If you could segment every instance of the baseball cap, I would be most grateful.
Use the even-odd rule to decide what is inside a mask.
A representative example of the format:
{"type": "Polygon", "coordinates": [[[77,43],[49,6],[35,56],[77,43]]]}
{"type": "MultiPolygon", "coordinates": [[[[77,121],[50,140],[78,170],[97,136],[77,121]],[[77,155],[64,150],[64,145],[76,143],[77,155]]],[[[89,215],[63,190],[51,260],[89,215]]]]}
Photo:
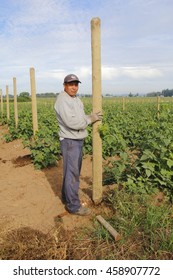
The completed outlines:
{"type": "Polygon", "coordinates": [[[67,75],[64,79],[64,83],[69,83],[74,81],[80,83],[81,83],[76,75],[72,74],[67,75]]]}

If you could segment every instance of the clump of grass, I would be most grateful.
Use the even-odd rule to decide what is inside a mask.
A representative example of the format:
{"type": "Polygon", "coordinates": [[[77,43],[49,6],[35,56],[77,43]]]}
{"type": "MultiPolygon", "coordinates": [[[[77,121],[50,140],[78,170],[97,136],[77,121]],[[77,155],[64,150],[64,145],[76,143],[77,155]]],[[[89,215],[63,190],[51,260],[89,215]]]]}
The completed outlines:
{"type": "MultiPolygon", "coordinates": [[[[121,241],[116,245],[118,247],[124,255],[120,254],[117,258],[138,259],[173,259],[173,228],[172,207],[166,200],[159,204],[155,203],[148,194],[134,194],[129,193],[124,189],[120,190],[116,189],[107,195],[106,201],[113,210],[115,214],[111,217],[107,217],[111,225],[120,233],[122,237],[121,241]]],[[[115,257],[113,251],[109,257],[110,259],[115,257]]]]}

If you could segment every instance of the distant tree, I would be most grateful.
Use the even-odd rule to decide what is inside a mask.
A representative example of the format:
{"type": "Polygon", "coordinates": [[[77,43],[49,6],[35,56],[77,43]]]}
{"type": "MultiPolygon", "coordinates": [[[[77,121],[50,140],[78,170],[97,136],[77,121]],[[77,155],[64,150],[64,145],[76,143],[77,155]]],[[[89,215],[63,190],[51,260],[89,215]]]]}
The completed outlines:
{"type": "Polygon", "coordinates": [[[29,97],[30,96],[29,92],[22,92],[18,95],[21,97],[29,97]]]}
{"type": "Polygon", "coordinates": [[[161,92],[150,92],[149,94],[148,92],[146,96],[149,97],[156,97],[161,95],[161,92]]]}
{"type": "Polygon", "coordinates": [[[55,97],[59,94],[58,93],[48,92],[44,93],[38,93],[35,95],[39,98],[48,98],[55,97]]]}
{"type": "Polygon", "coordinates": [[[17,101],[20,102],[27,102],[31,101],[30,94],[27,92],[21,92],[17,98],[17,101]]]}
{"type": "Polygon", "coordinates": [[[173,89],[170,90],[168,89],[164,90],[162,90],[162,94],[164,97],[168,97],[173,96],[173,89]]]}

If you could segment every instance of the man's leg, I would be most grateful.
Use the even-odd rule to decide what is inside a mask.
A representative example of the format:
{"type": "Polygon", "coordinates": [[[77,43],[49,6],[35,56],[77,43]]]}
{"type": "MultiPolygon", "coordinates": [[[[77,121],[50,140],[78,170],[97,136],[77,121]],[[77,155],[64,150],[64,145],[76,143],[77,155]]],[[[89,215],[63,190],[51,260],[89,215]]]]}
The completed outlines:
{"type": "Polygon", "coordinates": [[[82,163],[82,154],[83,140],[82,140],[65,139],[61,141],[61,150],[63,157],[63,178],[62,195],[62,199],[66,204],[66,206],[69,212],[74,213],[80,208],[80,202],[78,194],[80,178],[80,174],[82,163]]]}

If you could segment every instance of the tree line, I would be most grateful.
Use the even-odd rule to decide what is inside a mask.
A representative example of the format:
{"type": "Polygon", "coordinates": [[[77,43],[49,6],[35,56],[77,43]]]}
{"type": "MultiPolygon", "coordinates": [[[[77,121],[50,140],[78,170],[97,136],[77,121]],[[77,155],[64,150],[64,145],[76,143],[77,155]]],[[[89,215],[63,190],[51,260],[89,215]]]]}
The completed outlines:
{"type": "MultiPolygon", "coordinates": [[[[151,92],[146,94],[145,96],[148,97],[155,97],[159,96],[168,97],[172,97],[173,95],[173,89],[165,89],[160,92],[151,92]]],[[[29,92],[21,92],[17,97],[17,101],[20,102],[24,102],[31,101],[31,96],[29,92]]],[[[56,97],[59,93],[48,92],[46,93],[38,93],[36,94],[37,98],[52,98],[52,97],[56,98],[56,97]]],[[[90,97],[93,95],[89,94],[80,94],[81,97],[90,97]]],[[[131,97],[136,97],[140,95],[138,93],[134,95],[130,93],[128,96],[131,97]]],[[[9,95],[10,100],[12,103],[14,96],[10,94],[9,95]]],[[[116,95],[114,95],[107,94],[104,96],[108,97],[112,96],[112,97],[116,95]]],[[[3,99],[5,100],[6,98],[4,95],[3,99]]]]}
{"type": "Polygon", "coordinates": [[[152,92],[147,94],[147,97],[153,97],[157,96],[172,97],[173,95],[173,89],[165,89],[163,90],[161,91],[163,92],[152,92]]]}

